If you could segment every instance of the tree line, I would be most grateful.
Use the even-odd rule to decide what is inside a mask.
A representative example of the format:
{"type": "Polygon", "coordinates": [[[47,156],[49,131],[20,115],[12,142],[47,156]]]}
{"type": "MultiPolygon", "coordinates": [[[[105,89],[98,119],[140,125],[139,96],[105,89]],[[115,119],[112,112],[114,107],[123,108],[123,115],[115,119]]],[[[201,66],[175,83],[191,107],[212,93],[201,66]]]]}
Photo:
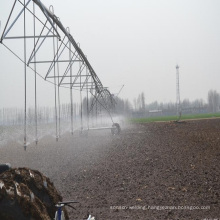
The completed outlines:
{"type": "MultiPolygon", "coordinates": [[[[220,112],[220,94],[215,90],[210,90],[209,89],[206,102],[202,99],[198,99],[191,101],[188,99],[183,99],[181,102],[181,110],[183,114],[198,113],[213,113],[220,112]]],[[[133,112],[139,113],[139,114],[155,112],[159,113],[166,115],[175,115],[177,107],[175,102],[162,102],[160,103],[156,101],[152,102],[148,104],[145,104],[146,102],[144,93],[143,92],[138,95],[138,97],[133,100],[133,112]]]]}
{"type": "MultiPolygon", "coordinates": [[[[170,115],[176,115],[176,103],[172,102],[160,103],[156,101],[146,104],[145,94],[142,92],[134,99],[132,104],[128,99],[123,99],[118,97],[114,97],[114,108],[108,109],[113,115],[122,115],[126,117],[142,117],[149,116],[157,114],[170,115]]],[[[92,98],[88,99],[84,98],[81,105],[80,103],[73,103],[72,108],[70,104],[63,104],[58,107],[57,113],[57,117],[63,121],[70,121],[72,116],[76,121],[80,116],[82,107],[82,116],[86,118],[89,112],[90,117],[96,117],[99,115],[108,113],[103,107],[103,106],[98,103],[91,109],[87,106],[91,106],[92,102],[92,98]]],[[[186,99],[182,100],[181,105],[181,109],[183,114],[197,113],[220,112],[220,94],[215,90],[209,90],[207,97],[207,102],[202,99],[197,99],[193,101],[186,99]]],[[[18,125],[24,123],[24,110],[17,108],[2,108],[0,111],[0,125],[18,125]]],[[[54,107],[37,107],[37,117],[38,123],[49,123],[54,122],[56,116],[54,107]]],[[[35,109],[30,106],[27,110],[27,122],[32,125],[35,121],[35,109]]]]}

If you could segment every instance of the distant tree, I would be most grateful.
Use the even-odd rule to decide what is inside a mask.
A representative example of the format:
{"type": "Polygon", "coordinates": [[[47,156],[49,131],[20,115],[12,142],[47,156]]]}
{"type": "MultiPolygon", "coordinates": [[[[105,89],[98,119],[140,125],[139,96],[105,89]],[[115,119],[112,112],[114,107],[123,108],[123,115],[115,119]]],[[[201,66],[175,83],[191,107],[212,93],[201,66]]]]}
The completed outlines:
{"type": "Polygon", "coordinates": [[[141,95],[139,93],[137,100],[137,108],[139,112],[141,109],[141,95]]]}
{"type": "Polygon", "coordinates": [[[153,102],[148,105],[149,110],[158,110],[158,102],[156,101],[153,102]]]}
{"type": "Polygon", "coordinates": [[[128,99],[126,99],[124,103],[124,112],[126,115],[130,114],[132,107],[132,106],[128,99]]]}
{"type": "Polygon", "coordinates": [[[201,99],[197,99],[192,102],[192,106],[196,108],[203,108],[204,104],[204,101],[201,99]]]}
{"type": "Polygon", "coordinates": [[[139,94],[137,99],[134,99],[134,105],[135,111],[139,111],[144,112],[146,109],[145,99],[145,95],[143,91],[142,93],[139,94]]]}
{"type": "Polygon", "coordinates": [[[137,100],[136,97],[133,101],[134,105],[134,109],[136,112],[137,108],[137,100]]]}
{"type": "Polygon", "coordinates": [[[191,103],[190,103],[189,99],[184,99],[182,102],[182,107],[183,109],[187,109],[191,107],[191,103]]]}
{"type": "Polygon", "coordinates": [[[144,111],[145,111],[146,106],[145,105],[145,96],[143,92],[140,94],[141,104],[141,110],[144,111]]]}
{"type": "Polygon", "coordinates": [[[220,101],[220,96],[219,92],[218,94],[216,90],[210,90],[208,93],[208,104],[210,111],[215,112],[219,111],[220,101]]]}

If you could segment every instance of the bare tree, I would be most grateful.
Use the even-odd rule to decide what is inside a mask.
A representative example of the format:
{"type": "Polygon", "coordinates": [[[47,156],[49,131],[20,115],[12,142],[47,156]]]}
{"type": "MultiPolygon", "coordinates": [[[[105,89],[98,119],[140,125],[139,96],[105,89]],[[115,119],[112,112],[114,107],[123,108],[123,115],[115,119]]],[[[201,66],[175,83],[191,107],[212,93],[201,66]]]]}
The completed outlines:
{"type": "Polygon", "coordinates": [[[141,110],[144,111],[145,111],[145,96],[143,92],[142,92],[140,96],[141,98],[141,110]]]}
{"type": "Polygon", "coordinates": [[[208,93],[208,103],[209,107],[212,112],[216,112],[219,111],[220,101],[220,97],[219,92],[218,94],[216,90],[210,90],[208,93]]]}

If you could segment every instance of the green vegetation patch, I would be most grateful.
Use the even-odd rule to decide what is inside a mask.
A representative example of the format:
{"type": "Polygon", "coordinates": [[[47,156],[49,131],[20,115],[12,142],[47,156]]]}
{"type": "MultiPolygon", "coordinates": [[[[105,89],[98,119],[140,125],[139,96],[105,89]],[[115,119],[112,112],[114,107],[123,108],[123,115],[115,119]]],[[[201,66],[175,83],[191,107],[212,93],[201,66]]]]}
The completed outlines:
{"type": "MultiPolygon", "coordinates": [[[[145,123],[161,121],[171,121],[176,120],[179,118],[176,116],[160,116],[156,117],[142,118],[134,118],[129,120],[133,123],[145,123]]],[[[198,114],[186,115],[182,115],[181,120],[194,119],[202,119],[207,118],[220,117],[220,113],[208,113],[204,114],[198,114]]]]}

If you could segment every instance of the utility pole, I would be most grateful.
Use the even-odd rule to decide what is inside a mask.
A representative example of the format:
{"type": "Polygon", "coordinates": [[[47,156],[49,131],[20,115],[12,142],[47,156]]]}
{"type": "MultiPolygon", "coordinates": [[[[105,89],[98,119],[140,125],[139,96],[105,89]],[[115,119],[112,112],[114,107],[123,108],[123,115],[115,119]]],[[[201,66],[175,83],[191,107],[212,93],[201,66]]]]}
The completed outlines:
{"type": "Polygon", "coordinates": [[[179,79],[179,67],[180,66],[176,65],[176,104],[178,119],[177,121],[180,121],[182,112],[181,108],[180,95],[179,79]]]}

